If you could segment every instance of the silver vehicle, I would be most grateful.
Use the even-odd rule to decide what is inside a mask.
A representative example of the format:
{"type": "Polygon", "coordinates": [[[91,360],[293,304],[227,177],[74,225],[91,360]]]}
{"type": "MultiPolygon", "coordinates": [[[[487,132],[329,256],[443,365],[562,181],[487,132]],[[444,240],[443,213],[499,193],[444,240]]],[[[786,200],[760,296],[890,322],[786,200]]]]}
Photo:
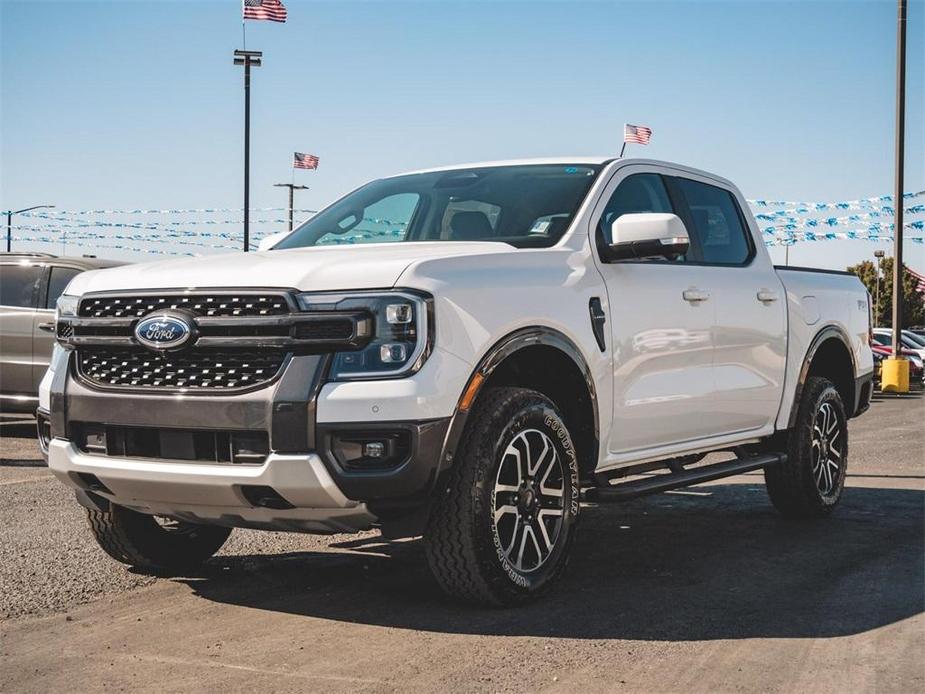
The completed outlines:
{"type": "Polygon", "coordinates": [[[58,257],[49,254],[31,253],[1,253],[0,258],[0,412],[34,412],[38,404],[38,386],[49,363],[55,341],[54,314],[56,301],[73,277],[85,271],[116,266],[124,263],[87,257],[58,257]]]}

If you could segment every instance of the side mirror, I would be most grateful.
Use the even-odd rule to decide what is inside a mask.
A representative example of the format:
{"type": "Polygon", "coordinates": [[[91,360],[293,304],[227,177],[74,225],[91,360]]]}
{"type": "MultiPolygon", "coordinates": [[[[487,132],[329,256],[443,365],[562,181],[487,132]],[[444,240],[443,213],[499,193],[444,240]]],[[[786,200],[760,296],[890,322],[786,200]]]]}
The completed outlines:
{"type": "Polygon", "coordinates": [[[684,224],[678,216],[668,213],[633,213],[620,216],[613,223],[611,229],[611,243],[604,248],[605,260],[612,261],[657,257],[662,257],[670,259],[687,252],[690,244],[688,233],[684,224]]]}
{"type": "Polygon", "coordinates": [[[270,250],[291,233],[287,231],[285,232],[281,232],[267,236],[260,240],[257,250],[260,251],[266,251],[270,250]]]}

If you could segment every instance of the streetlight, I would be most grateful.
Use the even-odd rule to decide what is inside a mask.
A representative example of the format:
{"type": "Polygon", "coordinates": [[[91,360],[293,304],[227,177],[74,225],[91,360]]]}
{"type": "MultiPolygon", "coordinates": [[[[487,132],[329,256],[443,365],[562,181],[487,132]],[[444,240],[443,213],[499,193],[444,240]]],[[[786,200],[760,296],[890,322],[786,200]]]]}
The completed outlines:
{"type": "Polygon", "coordinates": [[[877,250],[873,253],[877,263],[876,267],[875,308],[875,327],[879,326],[881,322],[880,302],[881,286],[882,273],[881,268],[881,263],[885,254],[883,250],[877,250]]]}
{"type": "Polygon", "coordinates": [[[37,209],[48,208],[54,208],[54,205],[38,205],[31,207],[25,208],[15,211],[9,210],[6,212],[7,220],[6,252],[11,252],[11,224],[13,215],[37,209]]]}
{"type": "Polygon", "coordinates": [[[293,230],[294,194],[294,190],[306,190],[310,187],[302,185],[297,185],[293,183],[278,183],[273,186],[276,187],[285,187],[289,189],[288,220],[288,232],[293,230]]]}

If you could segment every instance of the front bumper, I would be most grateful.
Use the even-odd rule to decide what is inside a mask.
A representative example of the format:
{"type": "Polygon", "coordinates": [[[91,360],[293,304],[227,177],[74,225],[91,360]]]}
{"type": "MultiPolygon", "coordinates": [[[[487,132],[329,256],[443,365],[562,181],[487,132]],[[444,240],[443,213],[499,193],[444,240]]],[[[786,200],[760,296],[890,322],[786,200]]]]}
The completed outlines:
{"type": "MultiPolygon", "coordinates": [[[[424,504],[438,474],[450,417],[394,420],[375,417],[380,408],[395,416],[408,412],[407,401],[427,404],[420,411],[434,415],[430,399],[408,382],[366,383],[367,405],[350,408],[355,417],[345,422],[318,417],[327,358],[320,356],[294,356],[287,362],[278,378],[265,388],[237,394],[204,393],[186,394],[93,388],[74,373],[72,354],[63,353],[43,383],[43,397],[49,410],[39,410],[50,467],[61,480],[76,489],[84,504],[94,496],[143,512],[217,524],[322,533],[364,529],[387,513],[417,508],[424,504]],[[85,434],[89,425],[111,431],[133,427],[164,432],[184,431],[260,433],[270,452],[259,464],[237,464],[215,460],[167,458],[163,438],[159,449],[132,452],[107,446],[104,452],[88,447],[85,434]],[[400,431],[406,444],[404,457],[388,468],[356,469],[335,452],[339,436],[400,431]],[[292,508],[274,509],[255,504],[253,487],[268,488],[292,508]]],[[[337,396],[347,384],[328,384],[331,401],[342,402],[337,396]]],[[[424,367],[447,371],[439,357],[424,367]]]]}
{"type": "Polygon", "coordinates": [[[232,526],[320,533],[352,532],[369,528],[375,519],[363,503],[350,500],[339,490],[318,454],[271,454],[260,466],[186,463],[90,455],[80,452],[72,442],[52,438],[48,448],[49,467],[59,480],[81,492],[89,492],[107,500],[140,512],[169,516],[188,521],[232,526]],[[282,509],[255,507],[246,495],[247,490],[262,487],[273,489],[296,508],[282,509]]]}

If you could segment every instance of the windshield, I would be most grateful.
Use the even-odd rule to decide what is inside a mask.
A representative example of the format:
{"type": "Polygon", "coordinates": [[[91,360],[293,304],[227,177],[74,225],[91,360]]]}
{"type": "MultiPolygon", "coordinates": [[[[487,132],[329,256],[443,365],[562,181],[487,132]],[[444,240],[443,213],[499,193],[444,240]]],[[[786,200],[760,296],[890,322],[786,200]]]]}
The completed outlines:
{"type": "Polygon", "coordinates": [[[415,174],[374,181],[351,193],[303,224],[274,248],[279,249],[316,246],[413,241],[490,241],[507,243],[519,248],[549,247],[555,244],[565,232],[601,168],[588,165],[521,165],[415,174]]]}

